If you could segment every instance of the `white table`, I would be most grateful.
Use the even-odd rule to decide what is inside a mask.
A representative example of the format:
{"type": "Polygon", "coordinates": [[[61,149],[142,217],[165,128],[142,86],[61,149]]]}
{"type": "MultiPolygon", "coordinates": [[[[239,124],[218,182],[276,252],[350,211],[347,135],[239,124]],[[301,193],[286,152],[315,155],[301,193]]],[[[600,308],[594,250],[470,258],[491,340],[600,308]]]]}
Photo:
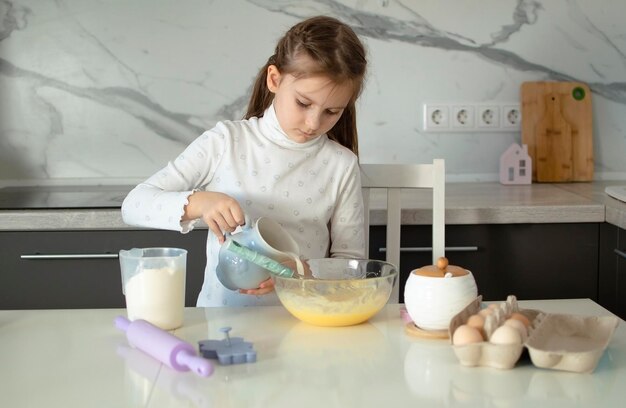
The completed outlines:
{"type": "MultiPolygon", "coordinates": [[[[384,407],[433,406],[622,407],[626,398],[626,324],[621,321],[609,346],[594,374],[576,374],[535,368],[528,360],[522,360],[515,369],[504,371],[488,368],[461,367],[447,341],[416,339],[405,334],[399,312],[400,305],[389,305],[368,323],[346,328],[321,328],[301,323],[280,307],[185,309],[185,326],[176,331],[176,335],[196,345],[198,340],[223,338],[221,327],[232,326],[231,336],[253,342],[258,355],[257,363],[226,366],[215,365],[215,373],[206,379],[190,373],[179,373],[127,345],[125,334],[114,328],[113,320],[116,315],[125,313],[124,309],[0,311],[0,405],[4,407],[262,407],[384,407]]],[[[610,313],[589,299],[572,300],[521,301],[519,306],[551,312],[591,315],[606,315],[610,313]]]]}

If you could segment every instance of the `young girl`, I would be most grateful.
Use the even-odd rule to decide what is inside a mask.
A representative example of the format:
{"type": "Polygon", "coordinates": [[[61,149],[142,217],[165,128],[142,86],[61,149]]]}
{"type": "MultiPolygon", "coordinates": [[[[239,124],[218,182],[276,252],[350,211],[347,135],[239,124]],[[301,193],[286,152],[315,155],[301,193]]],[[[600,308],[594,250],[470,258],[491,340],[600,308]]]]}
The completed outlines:
{"type": "Polygon", "coordinates": [[[298,243],[301,257],[310,259],[327,257],[364,258],[363,208],[358,160],[355,102],[361,91],[366,69],[365,48],[352,29],[334,18],[318,16],[294,25],[277,44],[275,51],[258,75],[244,120],[220,122],[193,142],[174,161],[129,192],[122,206],[122,215],[125,222],[132,225],[189,232],[200,218],[208,225],[207,258],[204,283],[197,302],[197,306],[248,305],[279,304],[271,279],[264,281],[258,289],[231,291],[222,286],[215,274],[220,246],[224,241],[224,232],[232,232],[244,223],[244,214],[253,220],[265,216],[279,222],[298,243]]]}

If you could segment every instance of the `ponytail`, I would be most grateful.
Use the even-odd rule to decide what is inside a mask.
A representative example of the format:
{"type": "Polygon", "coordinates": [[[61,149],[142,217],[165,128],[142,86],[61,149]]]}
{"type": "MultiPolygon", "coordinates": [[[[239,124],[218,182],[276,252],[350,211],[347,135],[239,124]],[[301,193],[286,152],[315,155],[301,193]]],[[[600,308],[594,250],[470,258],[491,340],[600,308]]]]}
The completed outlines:
{"type": "Polygon", "coordinates": [[[273,95],[267,87],[267,74],[268,68],[271,64],[272,57],[261,69],[257,75],[252,91],[252,92],[244,119],[249,119],[252,117],[262,117],[264,112],[271,104],[273,99],[273,95]]]}

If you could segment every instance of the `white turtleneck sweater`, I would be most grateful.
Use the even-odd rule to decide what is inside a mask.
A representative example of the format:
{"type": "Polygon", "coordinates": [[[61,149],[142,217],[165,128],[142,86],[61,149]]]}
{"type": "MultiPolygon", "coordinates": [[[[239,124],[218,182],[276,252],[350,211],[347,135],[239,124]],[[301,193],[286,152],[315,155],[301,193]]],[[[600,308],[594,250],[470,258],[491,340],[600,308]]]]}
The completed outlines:
{"type": "MultiPolygon", "coordinates": [[[[189,196],[196,190],[223,192],[236,199],[248,217],[254,220],[262,216],[271,218],[281,224],[299,245],[301,257],[308,259],[329,257],[352,258],[363,258],[365,251],[363,220],[363,207],[358,159],[351,151],[323,135],[304,144],[291,141],[280,127],[273,106],[269,106],[262,118],[252,118],[248,120],[219,122],[213,129],[205,132],[193,142],[173,161],[130,192],[122,204],[122,218],[130,225],[188,232],[192,230],[197,221],[180,222],[189,196]]],[[[246,295],[224,288],[215,275],[220,245],[215,235],[209,231],[206,250],[207,262],[203,286],[197,301],[197,306],[220,306],[273,305],[280,304],[274,292],[263,296],[246,295]]],[[[188,270],[187,274],[199,271],[188,270]]]]}

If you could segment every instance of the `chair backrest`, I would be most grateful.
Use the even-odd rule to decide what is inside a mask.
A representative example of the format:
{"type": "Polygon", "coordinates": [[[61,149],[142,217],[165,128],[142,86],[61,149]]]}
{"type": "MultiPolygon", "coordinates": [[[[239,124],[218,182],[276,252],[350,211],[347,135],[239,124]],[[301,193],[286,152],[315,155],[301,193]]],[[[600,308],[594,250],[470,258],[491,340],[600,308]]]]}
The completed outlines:
{"type": "MultiPolygon", "coordinates": [[[[386,261],[395,265],[400,270],[401,203],[401,189],[432,189],[432,211],[432,259],[434,265],[439,257],[445,256],[445,165],[444,159],[434,159],[432,164],[361,164],[361,170],[362,188],[365,211],[365,237],[366,246],[369,246],[370,208],[370,188],[383,188],[387,190],[387,223],[386,246],[386,261]]],[[[399,284],[396,283],[389,302],[396,304],[399,300],[399,284]]],[[[370,256],[366,247],[366,257],[370,256]]]]}

